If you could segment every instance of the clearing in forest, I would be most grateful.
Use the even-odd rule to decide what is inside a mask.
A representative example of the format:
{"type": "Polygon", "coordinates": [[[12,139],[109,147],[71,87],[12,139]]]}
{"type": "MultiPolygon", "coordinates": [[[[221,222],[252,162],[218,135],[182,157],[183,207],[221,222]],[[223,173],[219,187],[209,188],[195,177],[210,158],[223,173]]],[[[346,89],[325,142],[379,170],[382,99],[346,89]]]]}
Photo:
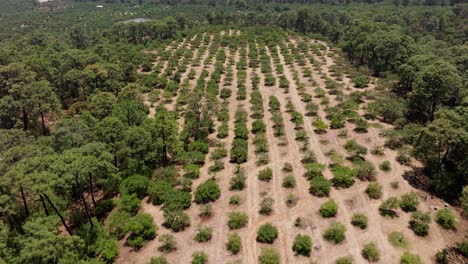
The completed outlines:
{"type": "Polygon", "coordinates": [[[435,222],[437,210],[444,207],[442,201],[412,187],[401,176],[412,167],[401,164],[402,154],[385,147],[385,139],[382,132],[390,127],[368,112],[367,105],[374,97],[378,79],[364,77],[364,84],[355,82],[356,72],[340,57],[341,53],[323,42],[287,34],[281,31],[263,32],[227,30],[187,36],[154,53],[155,61],[150,70],[142,73],[157,78],[170,80],[142,96],[150,109],[149,116],[154,117],[161,107],[174,111],[179,131],[187,130],[193,118],[200,120],[211,120],[212,131],[203,127],[190,127],[190,131],[197,131],[191,142],[196,142],[199,135],[206,133],[209,143],[207,148],[199,147],[206,154],[204,160],[191,156],[177,167],[181,176],[179,188],[191,190],[192,205],[177,217],[190,219],[169,224],[162,205],[151,203],[148,197],[142,201],[141,211],[150,214],[158,227],[157,237],[136,251],[120,242],[120,254],[115,263],[148,263],[152,257],[165,256],[170,263],[191,263],[194,253],[198,252],[200,259],[207,257],[209,263],[263,263],[266,257],[279,258],[281,263],[334,263],[340,257],[352,257],[356,263],[364,263],[372,257],[369,243],[374,243],[379,253],[378,259],[382,263],[397,263],[406,251],[420,256],[424,263],[432,263],[436,252],[452,242],[460,240],[467,231],[467,224],[461,218],[457,231],[443,229],[435,222]],[[414,209],[430,215],[432,219],[428,224],[429,231],[426,236],[417,235],[409,226],[409,222],[422,221],[413,213],[414,209]],[[170,239],[175,248],[165,247],[170,239]],[[395,245],[396,240],[405,246],[395,245]]]}

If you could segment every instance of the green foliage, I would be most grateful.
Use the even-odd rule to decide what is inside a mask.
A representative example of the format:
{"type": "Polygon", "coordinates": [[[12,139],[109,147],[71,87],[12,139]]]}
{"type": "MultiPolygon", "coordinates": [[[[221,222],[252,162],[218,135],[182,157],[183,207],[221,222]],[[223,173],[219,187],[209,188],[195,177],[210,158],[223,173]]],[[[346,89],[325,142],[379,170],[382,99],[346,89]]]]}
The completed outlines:
{"type": "Polygon", "coordinates": [[[380,260],[380,251],[377,246],[374,242],[370,242],[365,244],[363,249],[362,249],[361,253],[365,259],[366,259],[370,262],[376,262],[380,260]]]}
{"type": "Polygon", "coordinates": [[[220,197],[221,193],[221,191],[218,184],[217,184],[215,180],[211,179],[209,179],[203,183],[198,186],[195,192],[195,202],[199,204],[202,203],[206,203],[215,201],[220,197]]]}
{"type": "Polygon", "coordinates": [[[256,240],[261,243],[265,243],[272,244],[274,241],[278,236],[278,232],[277,228],[270,223],[266,223],[262,225],[261,225],[257,232],[256,240]]]}
{"type": "Polygon", "coordinates": [[[238,229],[243,227],[247,224],[248,220],[248,218],[247,214],[239,212],[232,212],[228,214],[228,222],[227,224],[230,229],[238,229]]]}
{"type": "Polygon", "coordinates": [[[418,255],[412,254],[408,252],[404,252],[404,253],[400,258],[400,264],[423,264],[422,260],[421,259],[418,255]]]}
{"type": "Polygon", "coordinates": [[[392,218],[398,216],[397,212],[394,210],[399,206],[399,202],[398,198],[394,197],[391,197],[383,201],[379,207],[379,213],[383,216],[388,216],[392,218]]]}
{"type": "Polygon", "coordinates": [[[310,237],[311,236],[298,234],[295,238],[293,244],[292,249],[296,254],[305,256],[309,256],[311,252],[312,248],[312,241],[310,237]]]}
{"type": "Polygon", "coordinates": [[[450,209],[446,208],[439,209],[436,215],[436,222],[442,227],[446,229],[455,229],[456,227],[456,222],[455,217],[453,213],[450,209]]]}
{"type": "Polygon", "coordinates": [[[457,248],[461,254],[465,257],[468,257],[468,240],[466,238],[461,242],[456,244],[457,248]]]}
{"type": "Polygon", "coordinates": [[[208,263],[208,255],[205,253],[201,251],[199,251],[192,254],[192,259],[191,263],[194,264],[204,264],[208,263]]]}
{"type": "Polygon", "coordinates": [[[311,179],[310,182],[309,192],[314,195],[318,197],[328,196],[331,188],[331,183],[323,176],[318,176],[311,179]]]}
{"type": "Polygon", "coordinates": [[[288,175],[283,178],[282,185],[285,188],[294,188],[296,185],[296,181],[294,176],[292,175],[288,175]]]}
{"type": "Polygon", "coordinates": [[[355,170],[342,165],[338,165],[336,166],[335,166],[331,169],[334,176],[333,180],[332,181],[334,185],[338,187],[347,188],[351,187],[354,183],[354,178],[359,173],[355,170]]]}
{"type": "Polygon", "coordinates": [[[106,219],[104,223],[104,226],[107,232],[112,236],[119,240],[123,238],[127,232],[128,230],[128,222],[130,218],[131,220],[131,216],[128,212],[117,210],[113,210],[106,219]]]}
{"type": "Polygon", "coordinates": [[[353,258],[349,256],[346,256],[338,258],[335,262],[335,264],[353,264],[354,262],[353,258]]]}
{"type": "Polygon", "coordinates": [[[200,173],[200,166],[196,164],[187,164],[185,167],[185,172],[184,177],[185,177],[192,179],[196,179],[199,177],[200,173]]]}
{"type": "Polygon", "coordinates": [[[273,176],[273,172],[271,168],[268,167],[260,171],[258,175],[258,179],[262,181],[267,181],[267,182],[271,180],[273,176]]]}
{"type": "Polygon", "coordinates": [[[390,233],[388,237],[389,243],[396,247],[400,247],[406,249],[408,246],[408,242],[407,240],[402,233],[394,231],[395,232],[390,233]]]}
{"type": "Polygon", "coordinates": [[[234,205],[240,205],[241,201],[241,197],[238,195],[234,195],[230,197],[229,204],[234,205]]]}
{"type": "Polygon", "coordinates": [[[323,236],[325,239],[336,244],[338,244],[345,240],[346,236],[345,235],[346,230],[345,226],[340,223],[334,222],[335,223],[331,223],[329,227],[324,231],[323,236]]]}
{"type": "Polygon", "coordinates": [[[121,183],[120,188],[122,193],[129,194],[136,194],[137,197],[141,199],[142,198],[146,195],[147,191],[147,187],[149,184],[149,180],[147,177],[139,175],[134,175],[127,178],[121,183]]]}
{"type": "Polygon", "coordinates": [[[128,229],[131,235],[127,239],[128,245],[132,247],[137,249],[142,247],[148,240],[154,239],[156,235],[157,227],[154,225],[152,216],[148,214],[140,213],[133,217],[130,221],[128,225],[128,229]]]}
{"type": "Polygon", "coordinates": [[[344,146],[347,152],[354,157],[360,157],[367,154],[367,148],[359,144],[354,140],[348,140],[344,146]]]}
{"type": "Polygon", "coordinates": [[[159,251],[166,252],[166,253],[169,252],[175,251],[177,248],[177,242],[175,238],[172,234],[164,234],[160,236],[159,236],[158,240],[161,244],[158,248],[159,251]]]}
{"type": "Polygon", "coordinates": [[[429,225],[431,218],[429,214],[430,213],[424,213],[417,211],[416,211],[411,214],[411,219],[409,223],[410,228],[412,229],[415,234],[419,236],[423,236],[423,237],[428,235],[430,227],[429,225]]]}
{"type": "Polygon", "coordinates": [[[462,208],[465,215],[468,215],[468,186],[465,186],[463,189],[462,194],[460,199],[461,205],[462,208]]]}
{"type": "Polygon", "coordinates": [[[239,190],[239,191],[244,189],[246,185],[246,178],[245,174],[241,171],[239,171],[231,178],[230,183],[230,190],[239,190]]]}
{"type": "Polygon", "coordinates": [[[212,228],[200,226],[199,228],[198,226],[197,232],[194,238],[197,242],[206,242],[210,240],[211,240],[212,236],[212,228]]]}
{"type": "Polygon", "coordinates": [[[261,253],[261,254],[259,257],[259,263],[262,264],[280,264],[280,255],[275,249],[269,248],[262,248],[261,253]]]}
{"type": "Polygon", "coordinates": [[[259,212],[260,214],[265,215],[270,215],[273,211],[273,206],[274,202],[273,198],[267,196],[262,199],[259,206],[260,207],[259,212]]]}
{"type": "Polygon", "coordinates": [[[358,227],[362,229],[366,229],[368,224],[368,219],[366,215],[357,213],[353,215],[351,219],[351,224],[354,226],[358,227]]]}
{"type": "Polygon", "coordinates": [[[248,151],[248,142],[244,139],[239,138],[235,138],[233,141],[231,153],[231,162],[239,163],[243,163],[247,161],[248,151]]]}
{"type": "Polygon", "coordinates": [[[156,257],[152,257],[150,260],[149,264],[169,264],[169,263],[166,258],[165,256],[160,256],[156,257]]]}
{"type": "Polygon", "coordinates": [[[364,76],[361,75],[356,77],[352,80],[356,88],[362,88],[366,87],[368,83],[368,79],[364,76]]]}
{"type": "Polygon", "coordinates": [[[374,164],[371,163],[367,161],[356,161],[358,162],[354,162],[355,170],[357,170],[357,177],[361,180],[365,180],[372,181],[376,179],[377,172],[376,171],[374,164]]]}
{"type": "Polygon", "coordinates": [[[241,237],[236,233],[232,233],[228,235],[228,242],[226,243],[226,247],[228,251],[235,255],[239,253],[241,249],[242,245],[241,244],[241,237]]]}
{"type": "Polygon", "coordinates": [[[389,161],[384,161],[379,165],[379,169],[385,172],[389,172],[391,169],[391,165],[389,161]]]}
{"type": "Polygon", "coordinates": [[[329,199],[320,206],[319,211],[322,217],[328,218],[336,216],[338,209],[338,207],[336,203],[333,199],[329,199]]]}
{"type": "Polygon", "coordinates": [[[400,207],[403,211],[408,212],[412,211],[416,211],[419,204],[419,199],[417,193],[413,192],[409,192],[401,196],[400,201],[400,207]]]}
{"type": "Polygon", "coordinates": [[[373,183],[369,183],[365,191],[369,198],[374,199],[380,199],[382,196],[382,188],[383,188],[380,184],[376,182],[371,182],[373,183]]]}
{"type": "Polygon", "coordinates": [[[134,194],[128,195],[130,194],[123,194],[119,201],[119,208],[123,210],[124,211],[128,212],[133,215],[135,215],[138,211],[140,209],[141,203],[141,199],[140,199],[134,194]]]}
{"type": "Polygon", "coordinates": [[[190,218],[185,212],[181,211],[165,211],[164,214],[164,219],[165,219],[163,224],[165,227],[177,232],[185,230],[189,225],[190,227],[190,218]]]}

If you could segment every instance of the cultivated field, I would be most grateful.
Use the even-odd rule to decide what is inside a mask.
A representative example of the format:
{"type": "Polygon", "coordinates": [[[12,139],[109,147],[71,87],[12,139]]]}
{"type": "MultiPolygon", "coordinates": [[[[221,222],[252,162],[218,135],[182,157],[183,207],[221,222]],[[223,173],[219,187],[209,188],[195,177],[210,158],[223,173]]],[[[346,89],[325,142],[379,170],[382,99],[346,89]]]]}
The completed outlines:
{"type": "MultiPolygon", "coordinates": [[[[200,176],[193,179],[192,192],[202,183],[213,178],[220,187],[221,195],[212,202],[194,202],[185,212],[190,216],[190,226],[177,232],[162,225],[166,221],[160,206],[143,200],[141,211],[150,214],[158,228],[157,237],[137,251],[125,245],[125,238],[120,243],[120,253],[115,263],[148,263],[151,257],[165,255],[170,263],[190,263],[193,252],[204,251],[211,263],[257,263],[265,248],[274,248],[279,254],[282,263],[333,263],[340,257],[351,256],[356,263],[368,263],[361,252],[365,244],[373,241],[380,251],[379,263],[398,263],[402,254],[407,251],[420,256],[425,263],[433,263],[437,251],[462,239],[468,228],[457,212],[458,230],[445,230],[435,222],[437,210],[444,207],[443,201],[411,187],[402,175],[419,164],[415,161],[405,162],[405,154],[385,147],[384,131],[392,128],[373,115],[366,105],[375,97],[380,85],[379,80],[372,78],[361,88],[357,88],[350,77],[352,70],[338,52],[323,42],[278,32],[260,32],[231,30],[198,34],[174,42],[163,49],[151,51],[155,59],[149,70],[140,69],[140,74],[180,80],[180,85],[156,89],[143,95],[145,103],[150,109],[149,116],[153,117],[160,106],[176,112],[180,131],[189,125],[186,120],[188,109],[200,119],[207,115],[212,116],[214,130],[209,133],[210,146],[204,162],[200,163],[200,176]],[[417,210],[431,214],[430,230],[426,236],[417,236],[409,226],[412,214],[394,206],[382,207],[382,203],[392,197],[398,198],[410,192],[417,194],[417,210]],[[297,234],[309,235],[313,243],[310,256],[297,255],[292,249],[297,234]],[[257,242],[257,229],[269,222],[278,229],[278,237],[271,243],[257,242]],[[336,221],[345,227],[345,239],[337,244],[323,234],[336,221]],[[241,237],[241,249],[236,255],[227,249],[228,236],[236,232],[241,237]],[[163,251],[159,238],[165,234],[173,234],[176,240],[177,249],[163,251]],[[337,214],[325,217],[319,210],[323,203],[331,199],[337,204],[337,214]],[[232,212],[246,213],[248,220],[245,225],[227,226],[232,212]],[[200,228],[212,228],[211,238],[204,242],[194,240],[200,228]],[[350,223],[355,214],[364,214],[368,225],[363,229],[350,223]],[[398,241],[406,241],[402,247],[394,246],[388,238],[394,231],[398,241]],[[202,95],[194,100],[194,91],[202,95]]],[[[186,172],[187,167],[179,166],[181,176],[186,172]]]]}

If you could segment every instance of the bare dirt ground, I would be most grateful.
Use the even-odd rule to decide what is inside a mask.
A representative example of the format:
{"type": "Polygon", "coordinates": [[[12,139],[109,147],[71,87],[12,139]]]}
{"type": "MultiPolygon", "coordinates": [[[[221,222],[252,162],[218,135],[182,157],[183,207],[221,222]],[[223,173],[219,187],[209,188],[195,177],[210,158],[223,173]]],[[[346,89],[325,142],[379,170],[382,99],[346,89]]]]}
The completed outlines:
{"type": "MultiPolygon", "coordinates": [[[[311,195],[308,190],[309,182],[303,176],[305,169],[300,161],[303,156],[300,143],[294,139],[296,131],[285,108],[289,98],[297,111],[305,114],[305,104],[301,99],[299,90],[294,80],[293,72],[298,71],[300,82],[307,84],[304,92],[314,95],[314,88],[311,81],[302,75],[302,67],[313,69],[313,78],[322,89],[326,90],[324,75],[332,78],[330,68],[336,63],[328,55],[328,46],[321,56],[313,55],[315,60],[323,62],[319,73],[308,60],[304,67],[295,62],[287,66],[278,46],[280,63],[284,65],[284,76],[289,80],[290,86],[288,94],[278,86],[279,75],[274,73],[278,83],[271,87],[264,86],[264,78],[259,69],[248,68],[246,81],[247,99],[242,101],[236,100],[237,86],[237,70],[233,64],[234,78],[232,84],[226,87],[232,89],[233,93],[227,100],[230,116],[229,123],[229,135],[223,139],[218,139],[215,132],[209,138],[213,143],[201,172],[200,178],[193,181],[193,189],[206,180],[214,177],[221,188],[221,197],[212,204],[213,216],[208,219],[201,219],[198,215],[202,207],[194,203],[186,212],[191,216],[191,226],[182,232],[173,233],[162,226],[163,214],[159,207],[143,201],[141,210],[152,215],[159,228],[158,235],[172,233],[177,240],[178,250],[165,255],[170,263],[190,263],[192,254],[197,251],[203,251],[209,255],[209,263],[229,263],[239,260],[243,263],[257,263],[262,247],[273,247],[281,254],[281,263],[308,263],[312,260],[318,263],[334,263],[337,258],[344,256],[352,256],[356,263],[368,263],[361,255],[362,245],[373,240],[380,249],[381,255],[380,263],[397,263],[404,250],[392,246],[388,240],[388,235],[394,231],[402,232],[409,244],[408,251],[419,255],[425,263],[433,263],[435,252],[462,239],[468,231],[468,224],[458,214],[459,227],[457,231],[448,231],[441,228],[432,220],[429,235],[424,238],[416,236],[407,226],[411,215],[401,212],[399,217],[393,219],[381,217],[378,212],[378,207],[383,200],[389,197],[397,197],[410,191],[416,191],[423,197],[424,193],[411,187],[402,177],[403,173],[411,168],[400,164],[395,160],[396,152],[385,148],[384,156],[365,155],[366,160],[377,166],[387,159],[391,164],[391,171],[386,173],[379,170],[377,180],[383,187],[383,198],[376,200],[370,200],[364,191],[369,183],[357,180],[352,187],[345,189],[332,189],[328,198],[319,198],[311,195]],[[209,158],[216,142],[223,145],[229,152],[234,138],[234,115],[238,108],[244,109],[249,115],[247,126],[250,130],[252,122],[249,99],[252,92],[251,78],[256,73],[261,77],[260,88],[263,98],[265,114],[263,119],[267,126],[267,135],[270,159],[267,165],[257,166],[253,142],[253,135],[249,134],[249,144],[248,161],[239,167],[246,173],[246,188],[242,191],[229,191],[229,181],[236,169],[236,165],[229,162],[229,155],[224,160],[225,169],[212,175],[208,169],[214,163],[209,158]],[[280,144],[281,139],[273,135],[272,115],[268,110],[269,95],[276,95],[281,105],[281,113],[284,120],[286,146],[280,144]],[[306,234],[311,237],[315,246],[309,258],[295,255],[291,249],[296,234],[306,234]],[[333,222],[340,222],[346,226],[346,240],[337,245],[323,240],[322,233],[333,222]],[[278,228],[279,236],[272,245],[256,243],[257,228],[269,221],[278,228]],[[234,211],[247,213],[249,217],[248,226],[232,231],[227,228],[227,214],[234,211]],[[318,211],[321,204],[329,198],[336,200],[339,208],[337,216],[329,219],[321,217],[318,211]],[[226,248],[227,237],[230,232],[236,232],[242,237],[242,251],[237,255],[232,255],[226,248]],[[213,227],[213,237],[210,242],[200,243],[193,240],[199,225],[213,227]],[[349,224],[353,213],[364,213],[369,218],[369,225],[364,231],[349,224]],[[266,216],[258,214],[260,200],[266,195],[274,199],[273,214],[266,216]],[[273,179],[268,182],[258,181],[257,172],[269,166],[273,171],[273,179]],[[288,189],[282,187],[282,179],[289,174],[294,175],[298,185],[294,188],[288,189]],[[295,206],[289,207],[285,203],[288,193],[296,194],[298,201],[295,206]],[[229,205],[229,198],[235,194],[241,197],[242,203],[238,206],[229,205]],[[292,163],[294,170],[291,174],[283,172],[282,168],[285,162],[292,163]],[[302,228],[295,227],[294,223],[297,217],[301,217],[306,225],[302,228]],[[399,181],[399,189],[393,189],[390,184],[395,181],[399,181]]],[[[312,124],[314,117],[305,116],[303,128],[309,137],[310,147],[314,152],[318,162],[328,165],[332,162],[326,153],[332,149],[346,157],[346,152],[343,146],[348,139],[353,139],[370,150],[376,145],[383,145],[385,139],[380,136],[381,128],[372,127],[364,134],[353,132],[354,125],[346,122],[347,138],[338,137],[339,130],[328,129],[326,134],[316,134],[312,124]]],[[[120,241],[120,254],[115,263],[137,263],[146,264],[152,256],[164,255],[156,249],[161,245],[156,238],[138,251],[132,251],[120,241]]],[[[418,209],[424,212],[429,210],[435,219],[434,206],[443,207],[444,202],[437,198],[422,199],[418,209]]],[[[196,71],[196,78],[190,81],[190,87],[194,87],[204,68],[211,73],[214,69],[213,65],[203,67],[203,61],[208,57],[208,49],[203,56],[201,66],[193,67],[196,71]]],[[[225,68],[228,67],[229,56],[233,56],[236,63],[240,58],[239,50],[232,50],[227,47],[219,47],[225,49],[226,55],[225,68]]],[[[352,87],[348,90],[342,90],[346,94],[363,89],[353,88],[350,78],[344,77],[342,81],[343,87],[352,87]]],[[[334,95],[328,95],[331,107],[339,103],[334,95]]],[[[322,104],[317,114],[326,122],[324,108],[322,104]]],[[[325,169],[323,175],[329,179],[333,177],[331,170],[325,169]]],[[[288,41],[296,45],[301,39],[291,37],[288,41]]],[[[181,80],[185,79],[192,66],[189,65],[181,80]]],[[[237,35],[241,33],[230,30],[224,34],[237,35]]],[[[225,75],[222,75],[219,89],[223,88],[225,75]]],[[[313,101],[320,105],[320,99],[314,97],[313,101]]],[[[375,86],[371,84],[367,89],[372,90],[375,86]]],[[[271,56],[271,50],[267,50],[267,54],[271,56]]],[[[183,117],[179,121],[182,128],[183,117]]],[[[344,163],[351,166],[349,160],[344,163]]],[[[220,124],[216,120],[215,127],[220,124]]],[[[381,124],[384,128],[389,125],[381,124]]]]}

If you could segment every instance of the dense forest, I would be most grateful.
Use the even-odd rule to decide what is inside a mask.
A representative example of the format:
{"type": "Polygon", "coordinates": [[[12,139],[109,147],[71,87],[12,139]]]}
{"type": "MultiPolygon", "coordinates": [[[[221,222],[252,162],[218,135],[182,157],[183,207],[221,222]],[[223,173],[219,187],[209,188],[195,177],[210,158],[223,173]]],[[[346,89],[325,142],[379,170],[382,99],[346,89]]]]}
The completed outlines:
{"type": "MultiPolygon", "coordinates": [[[[211,214],[210,202],[216,201],[220,195],[218,183],[212,178],[194,186],[208,160],[214,164],[208,169],[211,174],[222,170],[225,158],[236,165],[231,188],[243,190],[246,176],[240,165],[254,157],[249,156],[250,132],[254,135],[255,153],[268,153],[264,116],[271,116],[279,135],[284,134],[280,109],[288,109],[298,132],[304,125],[303,113],[284,101],[254,93],[260,78],[246,79],[246,68],[257,68],[265,77],[261,85],[269,86],[269,80],[283,88],[295,81],[270,73],[284,71],[266,63],[308,60],[295,53],[288,57],[287,49],[303,53],[305,48],[288,43],[276,46],[289,36],[319,40],[329,45],[340,61],[332,71],[353,80],[355,87],[364,87],[376,79],[375,90],[367,94],[353,93],[353,101],[341,94],[341,107],[328,107],[326,119],[331,129],[343,127],[345,120],[353,119],[353,124],[366,131],[372,121],[383,122],[381,135],[385,140],[383,147],[395,151],[397,161],[410,168],[400,175],[414,187],[444,200],[459,211],[462,219],[468,214],[468,4],[455,0],[391,0],[387,1],[317,0],[278,1],[156,0],[54,1],[46,2],[5,0],[0,2],[0,175],[0,263],[111,263],[117,259],[123,239],[127,246],[137,250],[156,237],[171,252],[172,235],[160,235],[151,215],[142,212],[142,201],[161,206],[164,222],[159,224],[175,232],[184,231],[190,224],[190,217],[185,211],[194,204],[203,205],[207,215],[211,214]],[[212,144],[209,137],[215,133],[221,139],[228,137],[231,121],[234,126],[232,144],[224,147],[212,144]],[[250,117],[244,109],[225,105],[229,98],[248,101],[254,114],[250,117]],[[221,84],[234,77],[238,80],[235,97],[221,84]],[[351,118],[347,111],[357,113],[359,104],[366,102],[361,118],[351,118]],[[230,30],[243,32],[237,37],[219,33],[230,30]],[[224,48],[237,51],[239,58],[224,52],[224,48]],[[265,97],[269,100],[268,111],[263,112],[265,97]],[[246,95],[246,82],[255,90],[246,95]],[[193,67],[206,66],[199,75],[193,67]],[[140,23],[131,22],[136,18],[148,19],[140,23]]],[[[323,176],[313,177],[325,168],[306,162],[312,194],[319,197],[328,195],[330,184],[323,176]]],[[[348,139],[346,150],[354,153],[353,168],[363,168],[359,144],[348,139]]],[[[335,175],[334,188],[348,188],[350,183],[336,178],[348,168],[338,165],[329,169],[335,175]]],[[[239,213],[229,216],[229,228],[234,230],[245,225],[245,216],[239,213]]],[[[260,229],[256,241],[268,240],[275,228],[265,224],[260,229]]],[[[467,239],[446,246],[455,246],[460,254],[468,256],[467,239]]],[[[293,250],[301,256],[302,244],[308,244],[308,237],[296,237],[293,250]]],[[[210,228],[199,227],[195,239],[203,240],[212,236],[210,228]]],[[[235,252],[240,239],[235,232],[228,240],[228,250],[235,252]]],[[[425,225],[425,215],[412,214],[410,225],[425,225]]],[[[276,263],[261,259],[274,259],[277,253],[264,250],[259,263],[276,263]]],[[[192,263],[206,263],[206,253],[195,252],[192,263]]],[[[447,263],[444,249],[431,255],[440,263],[447,263]]],[[[269,181],[272,172],[265,168],[258,176],[260,181],[269,181]]],[[[366,260],[373,251],[372,244],[366,244],[362,254],[366,260]]],[[[331,198],[319,212],[325,216],[333,205],[331,198]]],[[[305,106],[309,112],[317,112],[319,106],[312,103],[305,106]]],[[[316,118],[313,125],[320,134],[322,120],[316,118]]],[[[311,45],[317,54],[324,52],[323,47],[311,45]]],[[[262,202],[267,213],[269,201],[266,196],[262,202]]],[[[167,263],[161,258],[153,258],[151,263],[167,263]]],[[[267,164],[263,156],[259,155],[257,164],[267,164]]],[[[283,185],[296,186],[293,177],[283,185]]],[[[435,220],[444,227],[442,215],[435,220]]],[[[297,138],[307,136],[295,131],[297,138]]],[[[352,218],[358,224],[363,218],[352,218]]],[[[327,86],[335,85],[328,78],[327,86]]]]}

